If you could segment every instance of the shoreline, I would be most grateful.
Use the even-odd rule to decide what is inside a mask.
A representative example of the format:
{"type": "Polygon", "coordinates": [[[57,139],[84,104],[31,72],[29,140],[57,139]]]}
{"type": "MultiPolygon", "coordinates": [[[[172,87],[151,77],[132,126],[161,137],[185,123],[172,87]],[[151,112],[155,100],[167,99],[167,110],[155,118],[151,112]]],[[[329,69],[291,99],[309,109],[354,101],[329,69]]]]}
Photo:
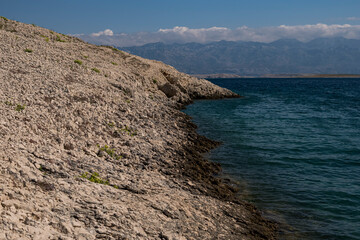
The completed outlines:
{"type": "Polygon", "coordinates": [[[248,78],[298,78],[320,78],[318,79],[325,78],[345,78],[343,79],[350,78],[360,78],[360,74],[270,74],[255,76],[245,76],[233,74],[193,74],[192,76],[200,78],[211,79],[227,79],[248,78]]]}
{"type": "MultiPolygon", "coordinates": [[[[218,199],[222,201],[231,202],[234,208],[226,214],[240,221],[240,216],[235,217],[239,212],[237,208],[245,208],[252,213],[251,217],[248,216],[247,226],[255,239],[277,239],[279,229],[278,223],[268,219],[263,216],[258,208],[253,204],[242,199],[238,189],[232,179],[224,178],[221,173],[222,171],[221,163],[212,162],[203,155],[210,152],[209,151],[221,145],[221,143],[210,139],[197,133],[196,129],[197,127],[191,120],[191,116],[186,115],[189,126],[188,129],[192,136],[192,142],[195,144],[189,146],[190,150],[193,154],[192,158],[189,158],[185,165],[184,171],[186,177],[188,177],[194,182],[200,183],[189,190],[194,192],[196,194],[204,194],[218,199]]],[[[193,99],[196,100],[219,100],[211,98],[209,99],[193,99]]]]}
{"type": "MultiPolygon", "coordinates": [[[[202,168],[197,168],[197,165],[190,161],[188,163],[190,169],[196,169],[190,177],[193,178],[199,176],[203,176],[197,179],[201,184],[199,188],[194,190],[196,191],[200,190],[200,192],[219,199],[223,201],[229,201],[239,206],[246,208],[253,213],[253,216],[249,219],[253,225],[249,228],[257,229],[258,233],[263,233],[255,238],[266,239],[277,239],[280,229],[279,223],[264,216],[255,204],[249,202],[243,199],[235,179],[227,177],[225,178],[222,172],[222,168],[221,164],[209,160],[204,154],[208,154],[212,150],[220,146],[222,143],[208,138],[202,135],[197,132],[197,125],[192,122],[192,117],[186,114],[189,122],[189,126],[188,130],[194,134],[193,142],[195,143],[192,148],[196,154],[193,156],[199,161],[204,163],[207,168],[202,165],[202,168]]],[[[195,100],[219,100],[224,98],[194,99],[195,100]]],[[[187,105],[183,107],[189,106],[187,105]]]]}

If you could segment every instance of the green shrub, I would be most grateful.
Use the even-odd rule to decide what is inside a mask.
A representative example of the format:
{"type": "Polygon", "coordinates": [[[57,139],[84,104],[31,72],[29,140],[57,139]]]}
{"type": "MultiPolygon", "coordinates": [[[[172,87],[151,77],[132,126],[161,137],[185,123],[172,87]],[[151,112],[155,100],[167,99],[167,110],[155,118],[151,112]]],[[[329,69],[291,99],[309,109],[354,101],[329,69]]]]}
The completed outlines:
{"type": "Polygon", "coordinates": [[[46,42],[49,42],[49,38],[43,35],[39,35],[44,38],[46,42]]]}
{"type": "Polygon", "coordinates": [[[15,110],[19,112],[23,111],[25,109],[25,105],[17,104],[16,105],[10,101],[5,101],[5,103],[4,101],[5,105],[10,106],[15,106],[15,110]]]}
{"type": "Polygon", "coordinates": [[[113,50],[114,51],[120,51],[120,50],[114,47],[105,45],[100,45],[101,47],[105,47],[113,50]]]}
{"type": "MultiPolygon", "coordinates": [[[[115,123],[111,122],[107,123],[107,126],[114,129],[114,133],[116,133],[116,135],[119,135],[119,133],[125,133],[129,135],[130,136],[135,136],[137,135],[137,131],[125,125],[123,128],[118,128],[115,123]]],[[[100,151],[105,151],[105,152],[111,150],[110,152],[111,153],[107,152],[111,157],[113,153],[111,152],[114,150],[110,149],[106,144],[105,147],[101,148],[100,147],[100,151]]]]}
{"type": "Polygon", "coordinates": [[[6,17],[0,16],[0,18],[4,20],[4,21],[8,21],[8,19],[6,17]]]}
{"type": "Polygon", "coordinates": [[[111,64],[115,65],[119,65],[117,63],[113,62],[111,62],[111,64]]]}
{"type": "Polygon", "coordinates": [[[115,150],[106,145],[104,147],[100,147],[99,150],[98,155],[101,155],[102,152],[104,152],[110,156],[112,158],[118,160],[122,158],[122,156],[117,154],[116,154],[115,150]]]}
{"type": "Polygon", "coordinates": [[[15,107],[16,112],[17,111],[20,112],[24,110],[25,109],[25,105],[16,104],[18,105],[15,107]]]}
{"type": "Polygon", "coordinates": [[[32,53],[34,51],[30,49],[25,49],[24,51],[28,53],[32,53]]]}
{"type": "Polygon", "coordinates": [[[100,70],[96,68],[92,68],[91,70],[97,73],[100,73],[100,70]]]}
{"type": "Polygon", "coordinates": [[[82,65],[82,61],[77,59],[73,61],[75,62],[73,63],[79,64],[77,65],[82,65]]]}
{"type": "Polygon", "coordinates": [[[83,178],[88,180],[92,182],[106,185],[110,185],[108,180],[104,180],[100,178],[98,173],[97,172],[93,172],[90,176],[88,172],[83,173],[80,177],[81,178],[83,178]]]}
{"type": "Polygon", "coordinates": [[[42,165],[40,165],[39,169],[41,172],[45,172],[45,171],[42,165]]]}
{"type": "Polygon", "coordinates": [[[153,79],[153,83],[156,84],[157,83],[157,79],[153,79]]]}
{"type": "Polygon", "coordinates": [[[90,174],[87,172],[86,172],[82,174],[78,177],[89,180],[91,182],[106,185],[114,187],[115,189],[119,189],[119,186],[115,185],[111,185],[109,181],[110,180],[105,180],[101,178],[97,172],[94,172],[90,174]]]}
{"type": "Polygon", "coordinates": [[[56,41],[61,42],[65,42],[65,40],[62,40],[58,34],[56,37],[56,41]]]}
{"type": "Polygon", "coordinates": [[[137,131],[133,130],[134,129],[129,128],[125,125],[126,126],[122,129],[120,130],[124,132],[125,132],[130,136],[136,136],[137,135],[137,131]]]}

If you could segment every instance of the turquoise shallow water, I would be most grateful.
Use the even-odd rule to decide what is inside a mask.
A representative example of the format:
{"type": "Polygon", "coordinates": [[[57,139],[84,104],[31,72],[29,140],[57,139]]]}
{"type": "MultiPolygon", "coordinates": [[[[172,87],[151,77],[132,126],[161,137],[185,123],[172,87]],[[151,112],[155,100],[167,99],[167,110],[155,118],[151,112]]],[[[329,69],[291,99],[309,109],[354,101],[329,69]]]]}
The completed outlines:
{"type": "Polygon", "coordinates": [[[241,99],[210,100],[198,101],[188,107],[185,111],[199,127],[199,133],[216,140],[222,141],[223,145],[211,152],[208,158],[222,164],[225,174],[237,180],[241,189],[240,194],[246,199],[256,204],[267,216],[280,222],[284,230],[281,237],[287,239],[360,239],[360,79],[218,79],[211,82],[230,89],[246,97],[241,99]]]}

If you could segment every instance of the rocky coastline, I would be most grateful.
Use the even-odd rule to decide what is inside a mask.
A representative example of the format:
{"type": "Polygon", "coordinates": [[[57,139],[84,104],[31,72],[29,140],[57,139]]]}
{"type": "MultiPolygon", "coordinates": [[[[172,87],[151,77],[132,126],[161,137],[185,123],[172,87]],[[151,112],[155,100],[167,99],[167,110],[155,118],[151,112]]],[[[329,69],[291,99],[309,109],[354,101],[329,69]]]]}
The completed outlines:
{"type": "Polygon", "coordinates": [[[207,161],[202,155],[220,144],[199,135],[189,116],[179,110],[196,99],[214,99],[240,97],[235,93],[217,86],[205,80],[186,75],[163,63],[138,57],[107,46],[98,46],[86,43],[79,39],[33,25],[26,24],[0,17],[0,214],[0,239],[277,239],[277,225],[265,219],[253,205],[244,202],[236,196],[237,189],[216,175],[222,170],[218,164],[207,161]]]}

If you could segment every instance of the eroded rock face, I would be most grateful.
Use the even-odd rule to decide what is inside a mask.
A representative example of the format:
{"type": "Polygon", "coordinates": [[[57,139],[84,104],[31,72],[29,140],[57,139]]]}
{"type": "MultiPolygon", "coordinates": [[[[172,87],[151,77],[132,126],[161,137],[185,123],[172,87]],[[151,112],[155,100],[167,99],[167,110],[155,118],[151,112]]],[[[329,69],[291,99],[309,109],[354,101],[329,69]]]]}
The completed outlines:
{"type": "Polygon", "coordinates": [[[211,98],[234,97],[238,95],[203,80],[193,78],[159,62],[144,59],[107,47],[101,47],[85,43],[78,39],[60,34],[38,27],[0,18],[0,224],[0,239],[275,239],[274,225],[261,218],[253,206],[238,201],[233,193],[237,191],[212,175],[220,170],[218,165],[205,160],[200,155],[219,144],[198,135],[188,116],[176,109],[196,98],[211,98]]]}
{"type": "Polygon", "coordinates": [[[159,87],[160,90],[169,98],[176,96],[176,95],[180,93],[179,92],[177,88],[173,84],[169,83],[165,83],[164,85],[160,86],[159,87]]]}

